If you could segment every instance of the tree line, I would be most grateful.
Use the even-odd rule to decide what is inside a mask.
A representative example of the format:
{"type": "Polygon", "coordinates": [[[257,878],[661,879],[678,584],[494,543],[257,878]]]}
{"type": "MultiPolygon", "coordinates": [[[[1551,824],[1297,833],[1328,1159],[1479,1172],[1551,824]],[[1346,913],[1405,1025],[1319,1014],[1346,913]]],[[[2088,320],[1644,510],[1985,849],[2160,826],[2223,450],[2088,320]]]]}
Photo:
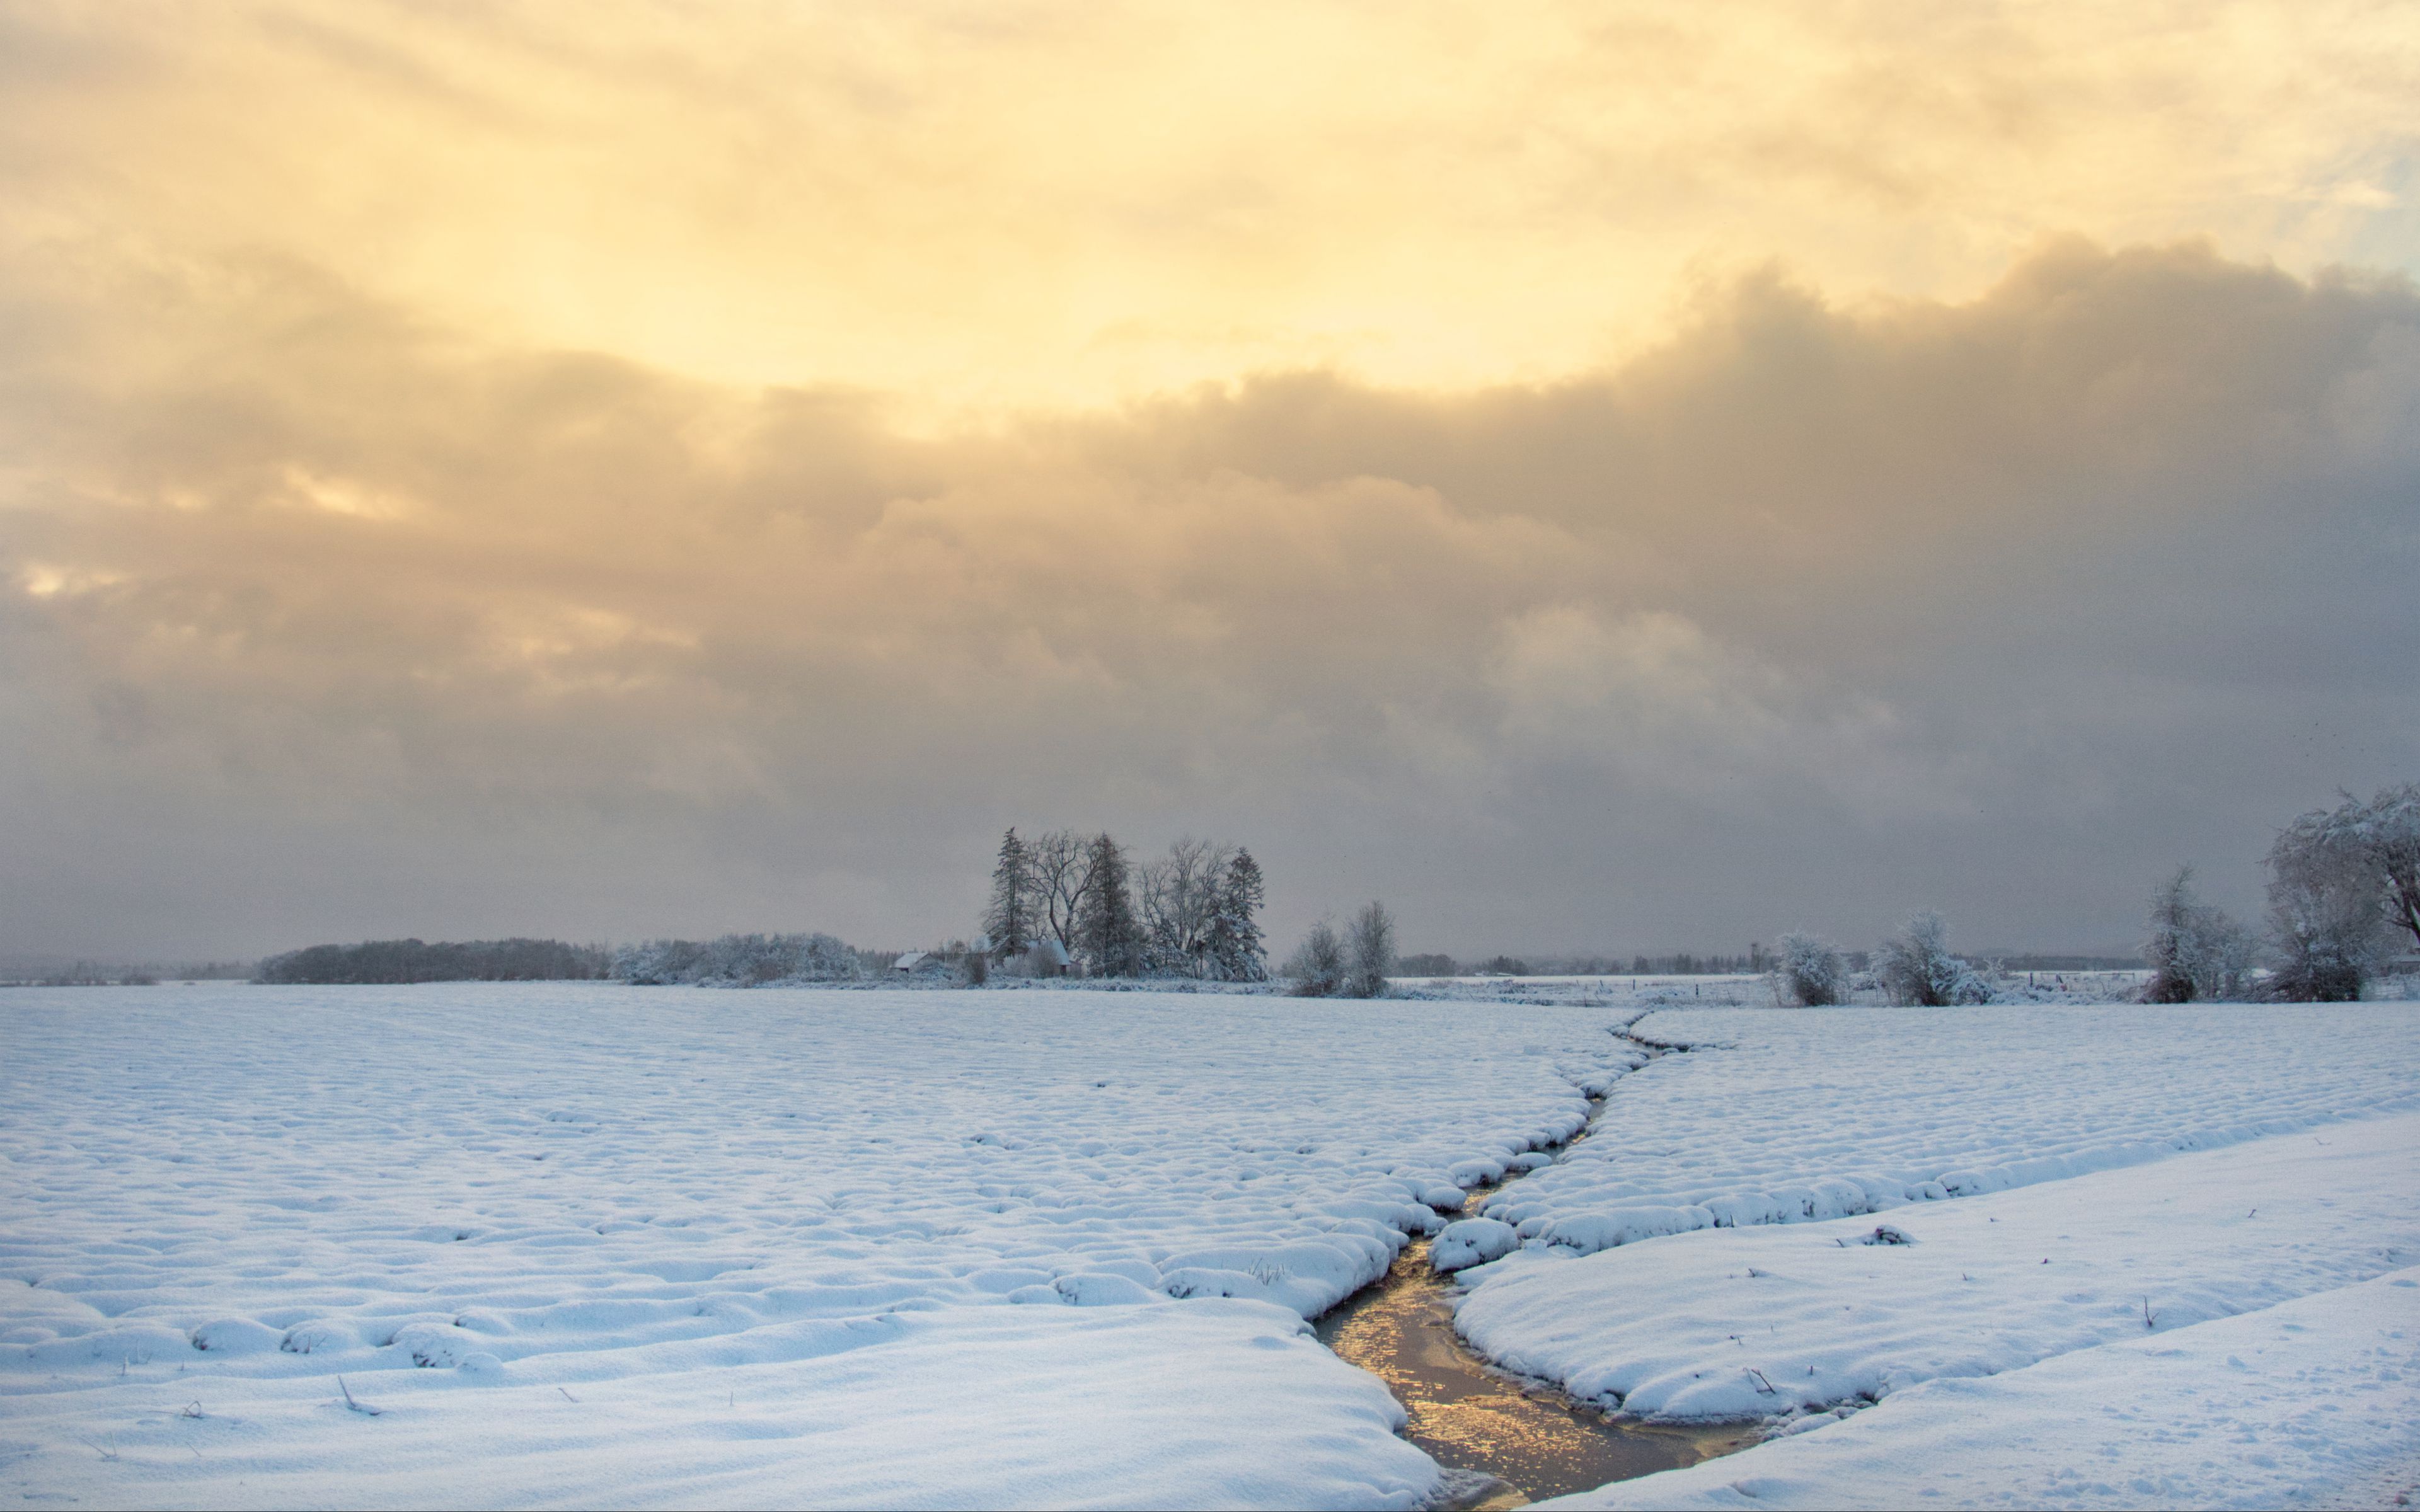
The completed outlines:
{"type": "Polygon", "coordinates": [[[613,955],[604,947],[570,945],[561,941],[523,938],[486,941],[427,943],[413,938],[345,945],[318,945],[263,959],[254,970],[255,981],[282,984],[334,984],[409,983],[468,980],[601,980],[614,975],[613,955]]]}
{"type": "Polygon", "coordinates": [[[1166,854],[1135,867],[1126,848],[1106,832],[1087,837],[1063,828],[1028,840],[1010,827],[999,846],[983,928],[985,949],[978,958],[1004,965],[1031,959],[1038,948],[1055,946],[1059,958],[1094,977],[1175,977],[1247,983],[1268,980],[1265,947],[1258,917],[1265,897],[1263,872],[1247,847],[1186,838],[1172,842],[1166,854]]]}
{"type": "MultiPolygon", "coordinates": [[[[2151,973],[2140,995],[2143,1001],[2357,1001],[2371,980],[2402,949],[2420,957],[2420,782],[2384,788],[2367,802],[2345,794],[2339,806],[2302,813],[2280,830],[2264,857],[2266,918],[2257,931],[2197,895],[2191,867],[2180,867],[2156,889],[2148,914],[2143,960],[2151,973]]],[[[1773,975],[1781,999],[1811,1007],[1838,1003],[1862,984],[1878,988],[1894,1003],[1934,1006],[1992,1000],[1990,974],[1948,951],[1941,915],[1925,911],[1872,953],[1869,969],[1856,970],[1829,941],[1801,932],[1782,935],[1773,975]]]]}

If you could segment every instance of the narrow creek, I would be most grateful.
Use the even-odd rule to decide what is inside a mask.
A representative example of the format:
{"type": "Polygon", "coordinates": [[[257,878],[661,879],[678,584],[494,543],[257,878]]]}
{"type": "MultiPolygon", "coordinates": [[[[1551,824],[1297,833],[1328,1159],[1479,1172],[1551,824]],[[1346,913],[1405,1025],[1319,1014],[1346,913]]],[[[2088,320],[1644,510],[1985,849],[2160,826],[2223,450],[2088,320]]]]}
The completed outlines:
{"type": "MultiPolygon", "coordinates": [[[[1458,1284],[1430,1269],[1430,1239],[1408,1243],[1384,1277],[1324,1315],[1315,1324],[1317,1337],[1340,1357],[1383,1380],[1408,1412],[1405,1436],[1450,1472],[1438,1509],[1501,1509],[1714,1458],[1753,1444],[1760,1437],[1752,1424],[1668,1427],[1617,1420],[1600,1407],[1578,1401],[1543,1382],[1519,1379],[1491,1366],[1464,1343],[1451,1325],[1458,1284]]],[[[1488,1197],[1528,1173],[1515,1171],[1501,1182],[1470,1191],[1458,1216],[1477,1215],[1488,1197]]],[[[1595,1099],[1587,1126],[1555,1152],[1557,1160],[1591,1133],[1604,1102],[1595,1099]]]]}

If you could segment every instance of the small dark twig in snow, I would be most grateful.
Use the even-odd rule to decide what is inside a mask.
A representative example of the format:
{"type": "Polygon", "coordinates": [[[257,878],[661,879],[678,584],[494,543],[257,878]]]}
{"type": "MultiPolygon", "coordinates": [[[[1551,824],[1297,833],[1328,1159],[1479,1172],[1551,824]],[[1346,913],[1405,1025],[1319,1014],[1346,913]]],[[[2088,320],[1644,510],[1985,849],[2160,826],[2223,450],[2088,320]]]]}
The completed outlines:
{"type": "Polygon", "coordinates": [[[200,1419],[205,1415],[197,1399],[186,1405],[180,1412],[178,1415],[183,1418],[190,1419],[200,1419]]]}
{"type": "Polygon", "coordinates": [[[2257,1206],[2250,1211],[2246,1218],[2257,1217],[2257,1206]]]}
{"type": "Polygon", "coordinates": [[[1749,1267],[1746,1273],[1747,1276],[1751,1278],[1758,1278],[1767,1273],[1760,1271],[1755,1268],[1749,1267]]]}
{"type": "Polygon", "coordinates": [[[577,1405],[580,1399],[570,1395],[566,1389],[559,1385],[557,1390],[569,1401],[577,1405]]]}
{"type": "Polygon", "coordinates": [[[1761,1393],[1770,1395],[1778,1395],[1777,1391],[1762,1372],[1753,1367],[1746,1367],[1746,1372],[1757,1379],[1761,1393]]]}
{"type": "Polygon", "coordinates": [[[342,1376],[340,1374],[337,1378],[348,1409],[355,1412],[372,1416],[382,1415],[382,1410],[359,1401],[351,1394],[342,1376]]]}
{"type": "Polygon", "coordinates": [[[2156,1315],[2149,1306],[2147,1297],[2142,1300],[2142,1308],[2146,1330],[2149,1331],[2155,1328],[2156,1315]]]}

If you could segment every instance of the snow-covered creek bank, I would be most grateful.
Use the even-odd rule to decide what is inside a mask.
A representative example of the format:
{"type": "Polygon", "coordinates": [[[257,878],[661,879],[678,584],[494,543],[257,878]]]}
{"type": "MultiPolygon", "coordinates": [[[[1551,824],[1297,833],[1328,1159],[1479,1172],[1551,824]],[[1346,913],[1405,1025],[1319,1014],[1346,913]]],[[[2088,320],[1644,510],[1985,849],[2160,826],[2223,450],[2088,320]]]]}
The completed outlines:
{"type": "MultiPolygon", "coordinates": [[[[1432,1264],[1433,1240],[1424,1237],[1410,1242],[1384,1277],[1319,1319],[1316,1336],[1341,1358],[1380,1378],[1408,1413],[1404,1435],[1449,1471],[1446,1492],[1435,1505],[1489,1512],[1701,1461],[1756,1442],[1753,1430],[1730,1426],[1652,1427],[1621,1420],[1543,1383],[1513,1378],[1491,1366],[1460,1339],[1452,1325],[1457,1283],[1432,1264]]],[[[1529,1173],[1516,1172],[1471,1191],[1459,1212],[1475,1215],[1490,1197],[1529,1173]]],[[[1591,1100],[1591,1128],[1603,1100],[1591,1100]]],[[[1571,1143],[1589,1137],[1585,1128],[1571,1143]]]]}

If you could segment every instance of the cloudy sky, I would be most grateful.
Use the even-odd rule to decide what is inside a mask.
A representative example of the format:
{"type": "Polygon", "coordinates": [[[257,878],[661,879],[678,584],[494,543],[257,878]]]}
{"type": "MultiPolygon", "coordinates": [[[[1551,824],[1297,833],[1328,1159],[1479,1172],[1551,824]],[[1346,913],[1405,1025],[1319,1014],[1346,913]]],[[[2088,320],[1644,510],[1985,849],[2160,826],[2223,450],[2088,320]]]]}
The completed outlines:
{"type": "Polygon", "coordinates": [[[0,4],[0,950],[227,957],[334,938],[820,930],[902,947],[971,931],[1000,830],[1106,826],[1143,852],[1186,833],[1247,841],[1264,861],[1280,948],[1313,916],[1383,896],[1413,949],[1733,949],[1799,926],[1865,945],[1916,905],[1941,906],[1969,947],[2077,949],[2124,941],[2159,874],[2181,861],[2247,911],[2273,826],[2330,796],[2420,773],[2420,24],[2401,3],[1314,5],[500,3],[0,4]]]}

